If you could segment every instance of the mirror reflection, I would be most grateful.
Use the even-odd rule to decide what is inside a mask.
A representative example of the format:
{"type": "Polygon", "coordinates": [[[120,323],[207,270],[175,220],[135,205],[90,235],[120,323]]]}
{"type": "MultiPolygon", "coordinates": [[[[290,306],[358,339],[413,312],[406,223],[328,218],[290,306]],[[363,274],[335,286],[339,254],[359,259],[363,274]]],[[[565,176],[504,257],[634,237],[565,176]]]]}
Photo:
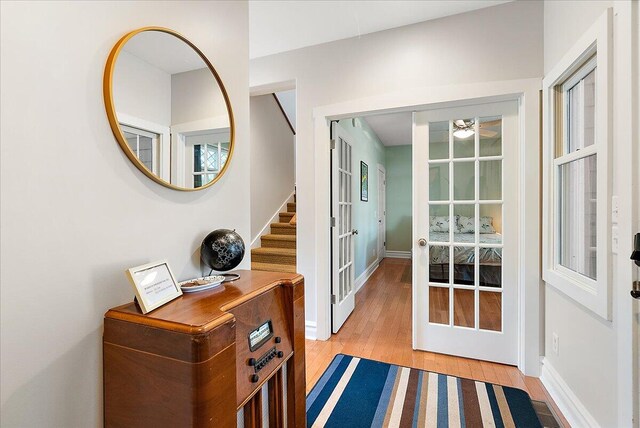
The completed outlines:
{"type": "Polygon", "coordinates": [[[166,29],[142,29],[125,36],[114,48],[107,69],[107,74],[111,69],[111,109],[107,106],[111,124],[118,141],[129,158],[149,177],[166,186],[182,190],[195,190],[213,184],[225,171],[233,150],[233,118],[224,87],[220,84],[214,69],[203,59],[203,55],[183,37],[166,29]]]}

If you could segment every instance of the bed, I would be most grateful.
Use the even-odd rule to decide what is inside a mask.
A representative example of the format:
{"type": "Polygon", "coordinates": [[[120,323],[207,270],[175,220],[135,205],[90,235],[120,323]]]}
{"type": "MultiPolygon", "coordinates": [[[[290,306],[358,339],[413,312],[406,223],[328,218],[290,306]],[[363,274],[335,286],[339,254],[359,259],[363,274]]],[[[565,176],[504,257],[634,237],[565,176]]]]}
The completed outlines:
{"type": "MultiPolygon", "coordinates": [[[[429,254],[430,260],[429,273],[431,282],[449,283],[450,255],[448,246],[438,246],[439,242],[450,242],[449,232],[437,232],[431,231],[429,235],[430,247],[429,254]]],[[[479,280],[481,286],[494,287],[501,287],[501,280],[502,248],[482,247],[479,250],[479,280]]],[[[474,285],[475,247],[454,246],[454,260],[453,264],[454,284],[474,285]]],[[[500,244],[502,240],[502,235],[498,233],[479,233],[479,244],[500,244]]],[[[454,233],[454,243],[475,243],[475,233],[454,233]]]]}

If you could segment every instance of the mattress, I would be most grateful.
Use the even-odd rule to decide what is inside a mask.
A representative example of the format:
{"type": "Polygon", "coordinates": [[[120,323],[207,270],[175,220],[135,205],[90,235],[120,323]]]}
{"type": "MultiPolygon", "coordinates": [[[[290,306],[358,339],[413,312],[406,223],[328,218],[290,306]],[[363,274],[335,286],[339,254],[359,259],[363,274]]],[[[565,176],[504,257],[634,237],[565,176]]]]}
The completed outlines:
{"type": "MultiPolygon", "coordinates": [[[[449,261],[449,246],[439,246],[438,242],[448,242],[450,238],[448,232],[430,232],[429,236],[430,244],[430,264],[447,264],[449,261]]],[[[487,264],[500,265],[502,258],[502,248],[483,248],[482,246],[479,250],[479,264],[487,264]]],[[[454,246],[454,264],[474,264],[475,260],[475,247],[454,246]]],[[[480,244],[501,244],[503,235],[495,233],[493,234],[479,234],[480,244]]],[[[454,233],[454,243],[475,243],[475,234],[471,233],[454,233]]]]}

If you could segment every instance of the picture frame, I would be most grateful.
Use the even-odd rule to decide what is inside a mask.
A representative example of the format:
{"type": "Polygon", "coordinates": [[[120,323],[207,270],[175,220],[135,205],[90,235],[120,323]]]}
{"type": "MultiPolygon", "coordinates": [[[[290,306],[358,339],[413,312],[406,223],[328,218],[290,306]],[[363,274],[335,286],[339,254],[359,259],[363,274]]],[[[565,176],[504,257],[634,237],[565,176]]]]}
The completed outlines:
{"type": "Polygon", "coordinates": [[[174,276],[166,260],[162,260],[127,269],[125,272],[134,289],[137,301],[144,315],[184,294],[183,293],[174,276]]]}
{"type": "Polygon", "coordinates": [[[369,187],[368,185],[369,181],[368,170],[368,166],[363,160],[360,163],[360,200],[366,202],[368,201],[368,193],[369,187]]]}

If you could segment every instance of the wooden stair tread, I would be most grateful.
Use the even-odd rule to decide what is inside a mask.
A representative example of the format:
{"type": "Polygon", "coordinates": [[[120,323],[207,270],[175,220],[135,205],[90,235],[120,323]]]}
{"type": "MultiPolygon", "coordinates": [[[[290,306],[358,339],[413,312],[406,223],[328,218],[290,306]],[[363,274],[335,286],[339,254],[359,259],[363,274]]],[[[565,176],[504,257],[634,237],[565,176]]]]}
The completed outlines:
{"type": "Polygon", "coordinates": [[[288,265],[271,263],[253,262],[252,261],[251,266],[252,270],[268,271],[279,272],[292,273],[296,273],[296,265],[288,265]]]}
{"type": "Polygon", "coordinates": [[[286,228],[295,229],[296,227],[295,225],[291,225],[291,224],[287,222],[285,223],[281,222],[277,222],[275,223],[271,223],[272,228],[273,226],[286,228]]]}
{"type": "Polygon", "coordinates": [[[269,240],[290,241],[295,242],[297,238],[296,239],[296,235],[291,235],[271,234],[266,234],[261,236],[262,239],[269,240]]]}
{"type": "Polygon", "coordinates": [[[251,250],[251,254],[272,254],[292,256],[296,256],[296,249],[282,248],[263,247],[259,247],[251,250]]]}

